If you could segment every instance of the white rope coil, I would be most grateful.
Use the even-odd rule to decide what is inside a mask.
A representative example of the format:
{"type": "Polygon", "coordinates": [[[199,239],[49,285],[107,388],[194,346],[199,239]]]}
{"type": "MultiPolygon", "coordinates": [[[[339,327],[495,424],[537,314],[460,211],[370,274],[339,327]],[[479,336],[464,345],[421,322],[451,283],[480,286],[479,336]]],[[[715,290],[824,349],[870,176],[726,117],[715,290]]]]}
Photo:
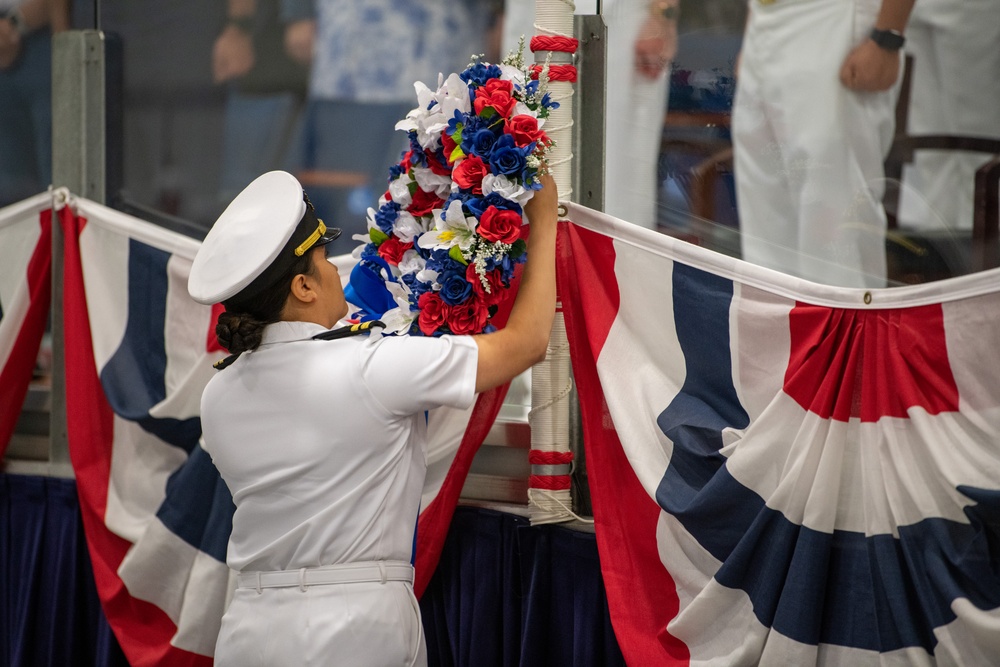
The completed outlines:
{"type": "MultiPolygon", "coordinates": [[[[572,383],[569,349],[563,316],[558,306],[545,360],[532,368],[532,407],[529,413],[532,451],[564,453],[571,452],[569,430],[572,383]]],[[[575,86],[570,82],[549,80],[548,94],[561,105],[550,113],[544,130],[555,143],[548,157],[550,171],[557,185],[560,199],[569,200],[572,193],[573,98],[575,86]]],[[[578,517],[572,511],[571,490],[528,488],[529,518],[533,525],[564,522],[578,517]]],[[[575,4],[570,0],[535,0],[535,29],[539,35],[573,38],[575,4]]],[[[543,66],[551,61],[551,52],[538,52],[535,63],[543,66]]]]}

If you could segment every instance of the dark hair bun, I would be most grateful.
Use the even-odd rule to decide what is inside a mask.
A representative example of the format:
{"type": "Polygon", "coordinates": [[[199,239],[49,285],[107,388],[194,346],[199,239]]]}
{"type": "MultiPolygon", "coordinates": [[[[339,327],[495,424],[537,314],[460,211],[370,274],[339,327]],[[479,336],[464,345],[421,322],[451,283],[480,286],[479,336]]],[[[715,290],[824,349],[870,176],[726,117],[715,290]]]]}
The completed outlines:
{"type": "Polygon", "coordinates": [[[231,353],[235,354],[256,349],[261,342],[263,330],[267,323],[263,321],[246,314],[236,314],[225,311],[218,316],[215,332],[220,344],[231,353]]]}

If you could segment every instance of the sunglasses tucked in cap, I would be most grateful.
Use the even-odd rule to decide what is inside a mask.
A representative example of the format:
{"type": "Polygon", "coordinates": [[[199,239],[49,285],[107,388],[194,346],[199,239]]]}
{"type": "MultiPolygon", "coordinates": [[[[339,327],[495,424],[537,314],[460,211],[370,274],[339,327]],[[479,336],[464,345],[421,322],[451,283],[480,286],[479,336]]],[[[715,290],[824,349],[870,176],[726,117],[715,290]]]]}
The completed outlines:
{"type": "Polygon", "coordinates": [[[234,199],[209,231],[194,260],[188,280],[188,291],[194,300],[204,304],[221,303],[239,294],[242,300],[271,285],[311,248],[331,242],[340,235],[341,230],[327,227],[316,215],[300,184],[290,173],[273,170],[257,178],[234,199]]]}

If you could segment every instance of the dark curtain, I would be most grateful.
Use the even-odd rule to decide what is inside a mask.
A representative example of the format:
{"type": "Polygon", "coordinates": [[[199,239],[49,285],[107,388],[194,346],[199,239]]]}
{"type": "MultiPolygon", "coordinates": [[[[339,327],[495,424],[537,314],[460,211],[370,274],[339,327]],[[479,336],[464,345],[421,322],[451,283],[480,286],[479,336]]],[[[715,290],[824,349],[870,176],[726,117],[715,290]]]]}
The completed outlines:
{"type": "Polygon", "coordinates": [[[11,667],[124,666],[128,664],[102,612],[93,577],[79,510],[75,482],[71,480],[20,475],[0,474],[0,629],[0,663],[11,667]]]}
{"type": "MultiPolygon", "coordinates": [[[[625,665],[610,623],[594,535],[555,526],[531,527],[526,519],[490,510],[462,507],[456,510],[438,568],[421,601],[430,666],[451,667],[625,665]]],[[[128,664],[100,608],[82,527],[74,480],[0,474],[0,663],[11,667],[78,666],[124,667],[128,664]]]]}
{"type": "Polygon", "coordinates": [[[432,667],[470,667],[575,665],[625,665],[611,626],[594,535],[554,525],[531,527],[526,519],[490,510],[462,507],[456,510],[438,568],[420,602],[427,639],[429,663],[432,667]]]}

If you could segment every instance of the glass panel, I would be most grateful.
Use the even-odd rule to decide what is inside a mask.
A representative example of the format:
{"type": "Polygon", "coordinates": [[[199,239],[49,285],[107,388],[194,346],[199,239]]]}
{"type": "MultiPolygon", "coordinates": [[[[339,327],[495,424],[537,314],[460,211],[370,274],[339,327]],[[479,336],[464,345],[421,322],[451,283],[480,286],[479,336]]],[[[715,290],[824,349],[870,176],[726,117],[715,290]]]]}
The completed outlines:
{"type": "MultiPolygon", "coordinates": [[[[287,169],[299,177],[323,220],[345,230],[334,252],[349,252],[358,243],[350,237],[365,230],[365,212],[384,190],[389,166],[398,161],[406,136],[392,128],[417,103],[413,84],[420,79],[434,86],[439,72],[462,71],[473,54],[496,54],[498,3],[494,0],[415,0],[403,3],[392,0],[230,0],[226,2],[107,0],[101,3],[100,29],[120,37],[124,52],[123,139],[123,186],[120,199],[209,227],[232,198],[255,177],[271,169],[287,169]]],[[[92,7],[77,7],[76,25],[92,27],[92,7]]]]}
{"type": "MultiPolygon", "coordinates": [[[[984,244],[973,233],[976,173],[1000,154],[1000,30],[991,1],[938,0],[916,4],[911,17],[879,11],[880,1],[722,0],[605,0],[600,7],[608,27],[606,210],[617,217],[762,265],[822,283],[871,287],[929,281],[983,269],[984,244]],[[875,23],[905,33],[906,69],[891,33],[874,40],[869,35],[875,23]]],[[[978,194],[980,215],[988,211],[986,177],[978,194]]],[[[996,240],[985,246],[986,259],[997,256],[996,240]]],[[[991,178],[995,188],[1000,166],[994,166],[991,178]]]]}

